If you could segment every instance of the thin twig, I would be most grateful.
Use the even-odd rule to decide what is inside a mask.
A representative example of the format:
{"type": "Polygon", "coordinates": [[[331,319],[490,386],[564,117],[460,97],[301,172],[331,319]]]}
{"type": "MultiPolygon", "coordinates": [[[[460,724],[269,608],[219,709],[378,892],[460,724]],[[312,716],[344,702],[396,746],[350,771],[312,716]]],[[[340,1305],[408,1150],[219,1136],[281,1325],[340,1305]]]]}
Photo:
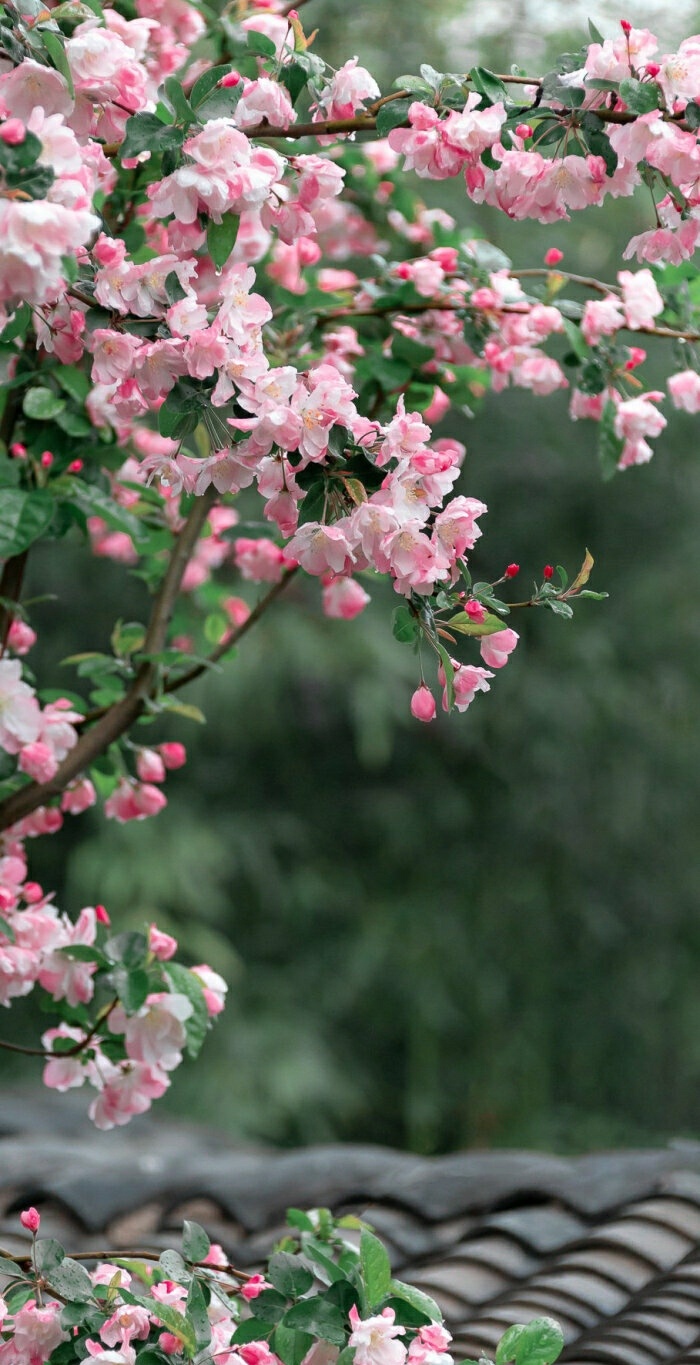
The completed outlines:
{"type": "Polygon", "coordinates": [[[0,1048],[9,1051],[29,1056],[39,1056],[46,1060],[55,1060],[74,1056],[85,1050],[106,1021],[119,1002],[119,997],[115,997],[99,1014],[85,1037],[77,1042],[71,1047],[59,1053],[20,1045],[0,1039],[0,1048]]]}
{"type": "Polygon", "coordinates": [[[249,615],[241,625],[226,635],[215,649],[211,652],[206,661],[193,667],[184,674],[166,684],[164,691],[168,693],[177,690],[200,677],[212,665],[216,663],[250,630],[285,589],[296,573],[298,565],[285,572],[281,579],[271,587],[251,611],[249,615]]]}

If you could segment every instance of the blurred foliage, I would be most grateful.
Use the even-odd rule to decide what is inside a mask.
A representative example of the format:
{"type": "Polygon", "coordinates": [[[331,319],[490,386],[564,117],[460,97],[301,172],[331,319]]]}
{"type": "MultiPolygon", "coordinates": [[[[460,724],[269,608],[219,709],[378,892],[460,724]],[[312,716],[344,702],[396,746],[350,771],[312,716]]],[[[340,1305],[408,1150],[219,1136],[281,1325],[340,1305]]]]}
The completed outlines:
{"type": "MultiPolygon", "coordinates": [[[[514,559],[528,584],[546,560],[576,569],[588,544],[597,559],[593,586],[610,590],[610,602],[582,604],[571,625],[535,613],[515,623],[523,639],[512,661],[467,713],[421,728],[407,714],[416,661],[389,633],[390,592],[349,625],[321,618],[316,585],[297,586],[223,672],[211,675],[192,694],[208,715],[207,727],[169,727],[166,737],[186,740],[192,761],[168,780],[169,809],[155,821],[120,828],[91,813],[36,846],[33,869],[68,910],[103,900],[125,928],[153,918],[230,979],[230,1004],[196,1067],[182,1069],[165,1104],[226,1127],[234,1137],[290,1143],[343,1139],[385,1142],[430,1152],[475,1144],[537,1145],[566,1150],[695,1134],[700,1126],[700,945],[697,774],[700,769],[700,560],[696,550],[700,503],[697,423],[675,416],[650,463],[602,486],[595,467],[593,426],[568,422],[565,397],[537,400],[521,393],[488,400],[476,420],[446,426],[469,443],[462,487],[491,507],[473,561],[479,577],[495,577],[514,559]]],[[[315,0],[306,14],[320,25],[328,55],[358,52],[387,79],[426,58],[449,66],[442,36],[477,13],[477,3],[403,1],[399,27],[394,5],[315,0]]],[[[56,591],[61,603],[38,609],[46,640],[34,661],[40,674],[76,648],[103,647],[115,616],[139,617],[143,588],[117,565],[96,562],[88,580],[78,551],[69,563],[36,555],[29,592],[56,591]]],[[[566,246],[568,267],[611,274],[630,231],[629,208],[612,207],[560,229],[478,219],[520,263],[539,261],[548,245],[566,246]]],[[[449,210],[474,223],[459,185],[449,185],[449,210]]],[[[23,1003],[7,1016],[5,1034],[20,1031],[32,1007],[23,1003]]],[[[518,59],[518,33],[509,33],[510,57],[518,59]]],[[[501,38],[484,36],[485,56],[501,38]]]]}

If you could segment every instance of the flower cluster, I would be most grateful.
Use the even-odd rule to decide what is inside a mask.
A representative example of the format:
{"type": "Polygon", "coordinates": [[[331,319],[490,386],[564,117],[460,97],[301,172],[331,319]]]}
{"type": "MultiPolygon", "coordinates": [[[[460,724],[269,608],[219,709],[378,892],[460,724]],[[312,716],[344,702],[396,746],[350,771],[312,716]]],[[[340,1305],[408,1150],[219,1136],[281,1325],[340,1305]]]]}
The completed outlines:
{"type": "MultiPolygon", "coordinates": [[[[291,1365],[298,1358],[306,1365],[334,1364],[343,1350],[359,1365],[452,1365],[451,1335],[442,1322],[439,1306],[426,1294],[392,1278],[387,1251],[366,1224],[355,1218],[333,1219],[327,1208],[308,1214],[290,1209],[290,1233],[270,1259],[265,1276],[238,1271],[198,1223],[184,1223],[181,1252],[116,1254],[110,1259],[68,1257],[59,1242],[40,1238],[41,1214],[33,1207],[21,1212],[20,1223],[31,1236],[31,1252],[2,1260],[3,1295],[0,1299],[0,1359],[4,1365],[56,1365],[67,1358],[93,1360],[99,1365],[138,1365],[139,1360],[213,1358],[227,1365],[291,1365]]],[[[562,1330],[549,1318],[512,1325],[499,1347],[498,1361],[530,1365],[553,1365],[563,1346],[562,1330]]]]}

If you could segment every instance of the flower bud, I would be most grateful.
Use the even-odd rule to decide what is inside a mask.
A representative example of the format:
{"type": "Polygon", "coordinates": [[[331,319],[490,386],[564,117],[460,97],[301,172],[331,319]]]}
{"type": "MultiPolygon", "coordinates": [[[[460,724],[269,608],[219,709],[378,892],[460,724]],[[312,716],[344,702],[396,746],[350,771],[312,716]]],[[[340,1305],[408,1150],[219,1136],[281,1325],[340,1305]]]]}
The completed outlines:
{"type": "Polygon", "coordinates": [[[23,1227],[30,1231],[34,1235],[38,1232],[40,1225],[40,1215],[36,1208],[32,1206],[20,1213],[20,1221],[23,1227]]]}
{"type": "Polygon", "coordinates": [[[43,469],[48,469],[54,464],[54,458],[52,452],[45,450],[40,457],[40,463],[43,469]]]}
{"type": "Polygon", "coordinates": [[[436,713],[436,705],[435,700],[429,688],[423,682],[413,694],[410,705],[411,714],[416,719],[426,723],[435,719],[436,713]]]}
{"type": "Polygon", "coordinates": [[[520,566],[516,563],[510,563],[506,568],[504,576],[508,579],[514,578],[520,571],[520,566]]]}
{"type": "Polygon", "coordinates": [[[546,251],[544,258],[544,263],[549,267],[553,267],[560,263],[563,258],[564,253],[559,249],[555,247],[551,247],[546,251]]]}
{"type": "Polygon", "coordinates": [[[486,610],[481,602],[473,598],[466,603],[465,610],[470,619],[476,623],[480,623],[484,621],[487,615],[486,610]]]}
{"type": "Polygon", "coordinates": [[[625,20],[620,20],[620,26],[625,36],[629,36],[632,29],[632,25],[629,21],[625,20]]]}
{"type": "Polygon", "coordinates": [[[187,758],[186,749],[184,745],[178,742],[165,742],[158,746],[158,751],[166,769],[171,770],[179,768],[185,764],[187,758]]]}
{"type": "Polygon", "coordinates": [[[7,145],[13,146],[18,145],[24,142],[26,135],[26,130],[22,121],[18,118],[9,118],[0,128],[0,139],[7,145]]]}
{"type": "Polygon", "coordinates": [[[97,922],[109,927],[111,923],[110,917],[104,905],[99,904],[94,907],[95,911],[95,917],[97,922]]]}
{"type": "Polygon", "coordinates": [[[14,442],[9,446],[10,455],[16,459],[25,459],[27,452],[26,446],[19,442],[14,442]]]}
{"type": "Polygon", "coordinates": [[[231,71],[221,78],[218,84],[223,88],[234,88],[240,83],[241,79],[240,73],[236,71],[231,71]]]}
{"type": "Polygon", "coordinates": [[[554,573],[554,569],[552,565],[545,565],[543,571],[543,576],[545,580],[551,580],[554,573]]]}
{"type": "Polygon", "coordinates": [[[531,137],[533,134],[532,126],[526,123],[517,124],[515,131],[517,136],[524,139],[531,137]]]}
{"type": "Polygon", "coordinates": [[[77,458],[71,461],[67,467],[67,472],[73,474],[77,474],[81,472],[84,466],[82,459],[77,458]]]}

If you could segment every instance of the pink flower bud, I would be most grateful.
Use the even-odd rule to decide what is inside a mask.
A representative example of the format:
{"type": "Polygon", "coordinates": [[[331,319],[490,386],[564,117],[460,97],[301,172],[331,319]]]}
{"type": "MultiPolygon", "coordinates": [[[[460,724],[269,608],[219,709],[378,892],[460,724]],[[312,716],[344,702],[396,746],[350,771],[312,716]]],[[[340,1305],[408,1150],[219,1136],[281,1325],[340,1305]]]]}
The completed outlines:
{"type": "Polygon", "coordinates": [[[136,761],[136,767],[139,778],[146,783],[152,782],[159,783],[165,781],[165,764],[160,754],[152,749],[144,748],[139,751],[136,761]]]}
{"type": "Polygon", "coordinates": [[[44,893],[41,885],[35,882],[26,882],[22,893],[25,900],[29,904],[37,904],[43,897],[44,893]]]}
{"type": "Polygon", "coordinates": [[[264,1278],[262,1274],[253,1274],[240,1289],[240,1293],[242,1297],[249,1301],[258,1297],[264,1290],[272,1287],[264,1278]]]}
{"type": "Polygon", "coordinates": [[[544,257],[544,263],[549,267],[553,267],[560,263],[564,254],[560,249],[553,247],[547,250],[544,257]]]}
{"type": "Polygon", "coordinates": [[[466,604],[465,610],[470,619],[476,623],[480,623],[484,621],[487,614],[484,605],[475,599],[470,599],[466,604]]]}
{"type": "Polygon", "coordinates": [[[26,446],[19,442],[15,442],[10,445],[10,455],[16,459],[25,459],[27,454],[26,446]]]}
{"type": "Polygon", "coordinates": [[[159,930],[155,924],[151,924],[149,930],[149,936],[148,940],[150,949],[158,960],[162,961],[166,961],[173,957],[178,947],[177,940],[169,934],[159,930]]]}
{"type": "Polygon", "coordinates": [[[239,627],[247,620],[250,615],[250,608],[246,602],[240,597],[231,596],[224,599],[221,604],[222,608],[226,613],[234,627],[239,627]]]}
{"type": "Polygon", "coordinates": [[[218,83],[220,87],[227,88],[234,88],[241,82],[241,75],[236,71],[231,71],[224,76],[218,83]]]}
{"type": "Polygon", "coordinates": [[[0,139],[6,144],[11,146],[18,145],[24,142],[26,135],[26,130],[22,121],[18,118],[9,118],[0,128],[0,139]]]}
{"type": "Polygon", "coordinates": [[[524,139],[531,137],[533,133],[532,126],[526,123],[517,124],[515,131],[517,136],[524,139]]]}
{"type": "Polygon", "coordinates": [[[430,690],[425,684],[421,684],[411,698],[410,710],[414,718],[426,723],[436,719],[436,705],[435,700],[430,690]]]}
{"type": "Polygon", "coordinates": [[[543,571],[543,576],[545,580],[551,580],[554,574],[554,569],[552,565],[545,565],[543,571]]]}
{"type": "Polygon", "coordinates": [[[185,764],[187,757],[186,749],[184,745],[178,742],[167,742],[158,746],[158,750],[166,769],[173,770],[179,768],[185,764]]]}
{"type": "Polygon", "coordinates": [[[70,462],[67,468],[67,472],[73,474],[77,474],[81,472],[84,467],[84,462],[79,458],[77,458],[70,462]]]}
{"type": "Polygon", "coordinates": [[[520,571],[520,566],[516,563],[510,563],[507,567],[505,571],[505,578],[511,579],[515,577],[520,571]]]}
{"type": "Polygon", "coordinates": [[[654,61],[646,64],[645,68],[646,74],[653,78],[657,76],[661,69],[660,65],[654,61]]]}
{"type": "Polygon", "coordinates": [[[45,450],[40,457],[40,463],[43,468],[48,469],[54,464],[54,457],[51,451],[45,450]]]}
{"type": "Polygon", "coordinates": [[[13,620],[8,633],[7,645],[11,652],[20,655],[26,654],[36,641],[36,633],[27,623],[16,617],[13,620]]]}
{"type": "Polygon", "coordinates": [[[647,351],[640,347],[629,347],[629,357],[625,364],[625,371],[631,371],[646,360],[647,351]]]}
{"type": "Polygon", "coordinates": [[[96,920],[108,928],[111,924],[111,919],[104,905],[99,904],[94,907],[96,920]]]}
{"type": "Polygon", "coordinates": [[[632,25],[629,21],[625,20],[620,20],[620,26],[623,32],[628,37],[632,29],[632,25]]]}
{"type": "Polygon", "coordinates": [[[38,1231],[40,1226],[40,1215],[36,1208],[32,1206],[20,1213],[20,1221],[23,1227],[30,1231],[35,1235],[38,1231]]]}

